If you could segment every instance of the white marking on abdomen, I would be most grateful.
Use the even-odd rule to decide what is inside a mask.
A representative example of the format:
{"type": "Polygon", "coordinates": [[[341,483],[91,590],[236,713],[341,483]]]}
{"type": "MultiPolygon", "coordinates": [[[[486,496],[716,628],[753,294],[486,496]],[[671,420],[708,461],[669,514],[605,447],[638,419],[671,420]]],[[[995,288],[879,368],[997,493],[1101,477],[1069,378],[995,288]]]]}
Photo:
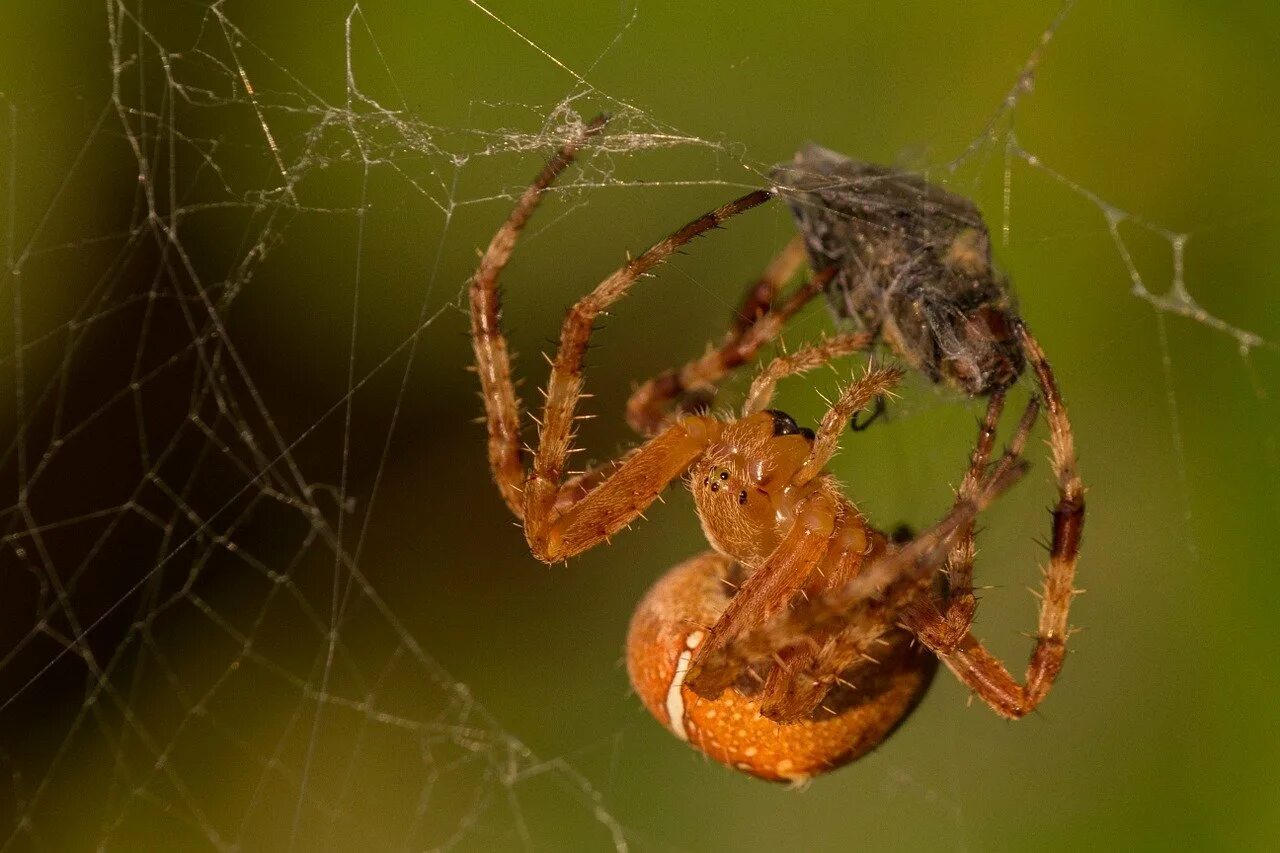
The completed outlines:
{"type": "Polygon", "coordinates": [[[682,691],[683,684],[690,668],[690,662],[694,651],[705,637],[705,632],[700,630],[690,633],[686,638],[686,649],[680,653],[666,699],[666,709],[668,714],[670,727],[674,734],[682,740],[688,740],[684,717],[685,709],[682,691]]]}

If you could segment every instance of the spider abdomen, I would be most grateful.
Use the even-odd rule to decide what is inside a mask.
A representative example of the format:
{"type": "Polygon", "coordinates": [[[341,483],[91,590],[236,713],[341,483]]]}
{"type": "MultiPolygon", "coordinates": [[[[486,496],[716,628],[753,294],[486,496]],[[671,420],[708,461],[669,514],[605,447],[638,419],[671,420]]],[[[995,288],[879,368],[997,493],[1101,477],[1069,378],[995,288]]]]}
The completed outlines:
{"type": "Polygon", "coordinates": [[[650,588],[633,615],[627,641],[627,662],[631,683],[650,713],[672,732],[717,761],[766,780],[799,783],[853,761],[882,742],[914,708],[932,679],[937,658],[904,640],[881,655],[882,666],[870,679],[860,680],[859,690],[843,691],[811,715],[792,723],[780,724],[761,715],[758,698],[731,688],[712,701],[698,696],[683,683],[691,661],[706,634],[705,627],[714,624],[730,599],[732,588],[726,581],[734,565],[730,557],[707,551],[671,569],[650,588]]]}

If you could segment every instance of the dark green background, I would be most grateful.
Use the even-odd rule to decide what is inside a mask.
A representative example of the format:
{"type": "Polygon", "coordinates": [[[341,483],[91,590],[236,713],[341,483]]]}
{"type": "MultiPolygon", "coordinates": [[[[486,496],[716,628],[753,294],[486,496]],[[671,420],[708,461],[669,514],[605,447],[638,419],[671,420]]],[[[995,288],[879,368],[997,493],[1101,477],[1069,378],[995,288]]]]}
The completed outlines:
{"type": "MultiPolygon", "coordinates": [[[[678,493],[613,545],[551,570],[533,561],[488,481],[460,294],[481,248],[550,148],[514,151],[506,132],[536,134],[560,99],[583,90],[577,111],[619,110],[612,134],[664,132],[700,141],[593,154],[539,215],[506,277],[506,313],[529,398],[546,373],[540,356],[566,305],[625,258],[695,214],[761,182],[760,172],[810,138],[864,159],[937,169],[979,139],[1058,6],[1054,3],[486,3],[491,12],[590,83],[589,87],[467,2],[365,3],[349,44],[359,90],[396,114],[386,123],[367,102],[346,129],[344,3],[224,3],[232,37],[204,3],[149,4],[118,20],[123,61],[145,60],[119,97],[163,120],[128,119],[154,149],[153,178],[172,174],[163,141],[177,140],[182,244],[205,286],[241,285],[219,314],[277,429],[311,483],[347,482],[346,554],[372,506],[355,574],[308,535],[301,512],[266,501],[233,536],[254,565],[200,539],[163,565],[169,583],[180,583],[203,552],[194,592],[163,613],[126,592],[173,548],[154,530],[118,533],[73,589],[86,622],[112,602],[156,618],[151,644],[116,647],[129,622],[108,619],[94,636],[96,654],[126,663],[107,678],[118,689],[79,724],[85,667],[65,659],[27,687],[47,644],[5,661],[0,733],[15,796],[0,788],[0,834],[16,849],[203,847],[237,838],[249,849],[392,847],[598,849],[612,844],[597,808],[639,849],[1263,849],[1280,834],[1275,532],[1280,521],[1276,295],[1280,15],[1270,4],[1082,3],[1068,15],[1011,120],[1019,144],[1086,192],[1015,159],[1009,176],[1008,243],[997,248],[1070,403],[1090,504],[1070,660],[1043,710],[1013,725],[975,704],[946,672],[906,726],[873,755],[798,792],[754,781],[703,760],[649,719],[628,690],[620,649],[630,609],[659,572],[704,546],[687,495],[678,493]],[[1100,201],[1177,233],[1187,233],[1186,286],[1202,308],[1266,341],[1243,358],[1235,339],[1190,318],[1158,313],[1136,296],[1100,201]],[[232,43],[296,185],[296,201],[281,201],[279,171],[232,64],[232,43]],[[336,576],[345,662],[323,681],[327,638],[296,601],[329,618],[336,576]],[[216,103],[172,101],[154,43],[171,52],[177,81],[208,87],[216,103]],[[342,443],[352,327],[357,335],[349,454],[342,443]],[[263,658],[238,665],[228,624],[245,631],[263,658]],[[264,234],[267,259],[245,276],[236,266],[264,234]],[[218,140],[202,178],[191,140],[218,140]],[[426,314],[401,402],[396,402],[423,304],[426,314]],[[275,600],[267,568],[289,572],[291,591],[275,600]],[[336,696],[312,733],[319,689],[336,696]],[[356,708],[371,683],[378,719],[356,708]]],[[[183,409],[194,376],[184,362],[135,419],[130,397],[110,405],[139,349],[136,316],[105,309],[157,280],[190,294],[190,276],[156,247],[89,240],[138,226],[137,162],[114,110],[94,129],[111,87],[108,20],[101,5],[20,3],[0,11],[6,41],[0,86],[16,132],[3,134],[17,247],[43,248],[22,267],[23,340],[52,337],[23,353],[27,392],[66,376],[72,423],[107,408],[37,507],[45,524],[129,499],[139,425],[183,409]],[[66,322],[78,312],[104,319],[67,361],[66,322]],[[103,303],[92,288],[103,277],[116,288],[103,303]]],[[[630,441],[618,413],[631,383],[688,358],[719,335],[739,290],[791,233],[781,206],[755,212],[697,244],[622,303],[593,350],[591,453],[602,458],[630,441]]],[[[915,381],[889,423],[847,440],[834,469],[877,524],[926,524],[948,505],[980,408],[915,381]]],[[[1020,671],[1052,487],[1037,441],[1033,475],[987,517],[977,575],[986,591],[977,630],[1020,671]]],[[[959,168],[952,186],[978,199],[1000,241],[1008,121],[959,168]]],[[[34,630],[30,575],[7,538],[0,576],[9,645],[34,630]]],[[[1119,232],[1152,293],[1165,294],[1172,276],[1170,239],[1126,221],[1119,232]]],[[[245,472],[208,462],[184,504],[218,507],[245,472]]],[[[786,385],[781,407],[812,423],[838,376],[786,385]]],[[[175,313],[153,346],[162,354],[191,341],[175,313]]],[[[14,433],[15,359],[6,359],[3,423],[14,433]]],[[[49,558],[67,575],[85,551],[73,540],[49,558]]],[[[792,342],[828,327],[822,311],[808,312],[792,342]]],[[[175,502],[148,491],[139,500],[171,515],[175,502]]],[[[336,526],[335,501],[322,491],[313,501],[336,526]]],[[[13,327],[12,276],[0,312],[13,327]]],[[[251,390],[233,378],[230,394],[248,406],[251,390]]]]}

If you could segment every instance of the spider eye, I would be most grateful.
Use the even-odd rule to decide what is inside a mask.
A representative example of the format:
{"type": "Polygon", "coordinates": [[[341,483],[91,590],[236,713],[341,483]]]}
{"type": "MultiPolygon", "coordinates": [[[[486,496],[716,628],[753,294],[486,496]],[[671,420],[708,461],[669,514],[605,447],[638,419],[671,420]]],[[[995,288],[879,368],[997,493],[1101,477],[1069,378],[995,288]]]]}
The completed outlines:
{"type": "Polygon", "coordinates": [[[747,492],[745,491],[741,491],[738,497],[738,503],[741,505],[745,505],[747,502],[747,492]]]}
{"type": "Polygon", "coordinates": [[[773,433],[774,437],[797,434],[801,431],[794,419],[786,413],[778,410],[765,410],[773,419],[773,433]]]}
{"type": "Polygon", "coordinates": [[[728,480],[730,475],[727,471],[721,471],[718,477],[722,480],[728,480]]]}

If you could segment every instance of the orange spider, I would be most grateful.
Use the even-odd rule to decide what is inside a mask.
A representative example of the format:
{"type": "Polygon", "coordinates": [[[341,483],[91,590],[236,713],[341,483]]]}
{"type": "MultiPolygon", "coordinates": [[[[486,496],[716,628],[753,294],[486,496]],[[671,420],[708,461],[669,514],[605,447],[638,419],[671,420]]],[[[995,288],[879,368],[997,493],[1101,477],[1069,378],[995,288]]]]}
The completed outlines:
{"type": "Polygon", "coordinates": [[[741,419],[671,411],[688,389],[709,389],[756,354],[810,298],[821,293],[836,271],[824,270],[783,300],[777,293],[804,260],[803,245],[794,240],[748,292],[740,316],[721,348],[643,385],[627,404],[628,421],[650,439],[611,463],[576,475],[567,472],[576,407],[583,394],[583,360],[594,320],[643,276],[693,238],[772,197],[771,191],[754,191],[694,220],[624,265],[573,306],[563,323],[530,469],[522,458],[519,403],[512,383],[508,350],[501,325],[497,280],[541,194],[572,161],[580,144],[603,128],[603,117],[563,146],[527,189],[490,244],[470,285],[471,333],[485,407],[490,467],[503,499],[521,523],[535,558],[558,563],[603,542],[633,522],[675,479],[687,477],[710,550],[668,571],[647,593],[634,614],[626,645],[630,681],[650,712],[673,732],[718,761],[765,779],[796,782],[845,764],[881,743],[918,703],[940,660],[999,714],[1016,719],[1034,709],[1048,693],[1063,663],[1073,579],[1084,510],[1069,422],[1044,353],[1019,319],[1010,321],[1022,354],[1033,367],[1048,412],[1052,461],[1060,489],[1037,637],[1023,685],[969,633],[974,607],[971,585],[974,517],[1025,472],[1021,453],[1038,413],[1038,399],[1030,401],[1005,454],[992,464],[990,458],[1005,391],[993,388],[970,464],[951,511],[933,527],[908,542],[894,542],[870,525],[824,470],[850,417],[895,386],[900,369],[871,369],[845,389],[814,431],[799,428],[790,416],[768,408],[777,381],[871,346],[871,333],[842,334],[773,360],[751,384],[741,419]]]}

